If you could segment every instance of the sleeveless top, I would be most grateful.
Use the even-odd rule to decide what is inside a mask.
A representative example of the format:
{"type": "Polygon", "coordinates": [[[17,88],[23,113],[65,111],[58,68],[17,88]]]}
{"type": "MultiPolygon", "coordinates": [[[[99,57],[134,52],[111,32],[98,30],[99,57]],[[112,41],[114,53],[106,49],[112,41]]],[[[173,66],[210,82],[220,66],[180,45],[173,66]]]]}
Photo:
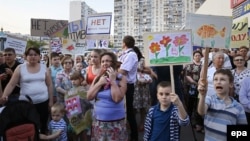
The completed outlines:
{"type": "Polygon", "coordinates": [[[87,74],[86,72],[87,77],[86,78],[87,84],[92,84],[93,81],[96,76],[97,75],[93,74],[92,70],[92,66],[89,66],[87,70],[87,74]]]}
{"type": "MultiPolygon", "coordinates": [[[[106,121],[110,121],[119,120],[125,118],[125,111],[124,104],[124,100],[121,100],[121,101],[117,103],[112,100],[111,92],[111,88],[107,89],[104,89],[98,92],[96,97],[96,101],[94,107],[94,115],[97,120],[106,121]]],[[[118,84],[118,81],[117,82],[118,84]]]]}
{"type": "Polygon", "coordinates": [[[44,64],[40,64],[40,68],[39,72],[35,73],[32,73],[28,72],[27,68],[27,64],[25,63],[26,64],[21,64],[20,69],[20,89],[21,87],[20,93],[21,97],[25,95],[29,95],[32,100],[34,104],[36,104],[44,102],[49,99],[48,94],[48,89],[45,81],[46,75],[46,67],[44,64]]]}

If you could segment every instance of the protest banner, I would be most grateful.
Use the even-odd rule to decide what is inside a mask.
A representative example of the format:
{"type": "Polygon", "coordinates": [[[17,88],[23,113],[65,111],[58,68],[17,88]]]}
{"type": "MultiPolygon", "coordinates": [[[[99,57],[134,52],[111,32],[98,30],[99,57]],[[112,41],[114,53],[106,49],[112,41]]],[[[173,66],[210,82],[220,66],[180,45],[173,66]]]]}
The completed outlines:
{"type": "Polygon", "coordinates": [[[248,33],[248,18],[246,17],[238,21],[234,21],[232,27],[231,41],[230,48],[238,48],[242,46],[249,46],[248,33]]]}
{"type": "Polygon", "coordinates": [[[78,134],[84,130],[89,129],[91,128],[92,118],[91,109],[93,109],[93,107],[91,103],[86,99],[87,91],[84,89],[74,89],[72,88],[65,97],[65,104],[67,112],[66,115],[69,120],[69,122],[75,133],[78,134]]]}
{"type": "Polygon", "coordinates": [[[60,20],[42,19],[31,19],[31,36],[37,36],[53,37],[67,37],[68,35],[68,21],[66,20],[60,20]]]}
{"type": "Polygon", "coordinates": [[[27,43],[28,42],[24,39],[23,39],[16,37],[8,35],[7,34],[7,39],[4,46],[6,48],[13,48],[15,50],[16,54],[23,55],[25,51],[27,43]]]}
{"type": "Polygon", "coordinates": [[[226,16],[216,16],[208,15],[194,14],[188,13],[187,16],[185,29],[192,29],[193,45],[196,46],[206,47],[215,48],[213,47],[220,48],[229,48],[230,46],[231,37],[232,25],[232,17],[226,16]]]}
{"type": "Polygon", "coordinates": [[[182,65],[185,63],[191,63],[193,58],[192,55],[193,49],[192,45],[191,30],[182,30],[178,31],[172,31],[160,32],[144,33],[143,37],[144,45],[145,65],[148,66],[170,66],[171,85],[173,89],[173,93],[175,87],[174,82],[173,69],[173,65],[182,65]]]}

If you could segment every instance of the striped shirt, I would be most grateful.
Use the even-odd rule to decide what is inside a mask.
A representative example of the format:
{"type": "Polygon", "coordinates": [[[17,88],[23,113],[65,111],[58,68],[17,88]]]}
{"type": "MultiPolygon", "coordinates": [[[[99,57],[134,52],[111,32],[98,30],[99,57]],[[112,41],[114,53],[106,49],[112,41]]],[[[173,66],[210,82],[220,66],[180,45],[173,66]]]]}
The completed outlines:
{"type": "MultiPolygon", "coordinates": [[[[179,127],[181,126],[185,126],[189,125],[190,119],[189,121],[189,116],[188,116],[183,120],[179,118],[178,114],[178,110],[176,106],[174,106],[171,112],[170,121],[169,130],[170,128],[170,137],[169,141],[179,141],[179,134],[180,132],[179,127]]],[[[159,108],[160,104],[158,104],[150,108],[148,112],[146,117],[145,122],[144,129],[145,127],[144,137],[144,141],[149,141],[151,137],[152,130],[153,124],[153,115],[157,108],[159,108]]]]}
{"type": "Polygon", "coordinates": [[[63,130],[62,131],[59,137],[54,140],[57,141],[65,141],[69,140],[67,138],[67,127],[66,123],[63,118],[61,120],[57,122],[52,120],[50,121],[49,126],[48,128],[51,133],[53,134],[55,132],[59,130],[63,130]]]}
{"type": "Polygon", "coordinates": [[[232,103],[228,105],[225,104],[224,100],[218,99],[220,98],[216,95],[208,96],[207,94],[205,101],[208,107],[207,114],[206,114],[204,119],[205,135],[205,141],[226,141],[227,139],[227,125],[247,124],[247,121],[244,110],[242,106],[242,105],[232,98],[231,97],[232,103]]]}

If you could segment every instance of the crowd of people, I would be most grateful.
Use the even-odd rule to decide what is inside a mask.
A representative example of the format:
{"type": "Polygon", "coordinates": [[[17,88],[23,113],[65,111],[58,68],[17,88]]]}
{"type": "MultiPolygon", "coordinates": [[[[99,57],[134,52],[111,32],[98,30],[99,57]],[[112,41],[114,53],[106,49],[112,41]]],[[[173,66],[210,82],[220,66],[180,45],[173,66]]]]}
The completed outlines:
{"type": "Polygon", "coordinates": [[[144,141],[155,141],[167,138],[172,141],[180,140],[180,132],[179,127],[191,125],[197,132],[205,133],[205,140],[226,140],[226,125],[243,124],[247,124],[250,120],[250,104],[249,94],[250,70],[247,62],[249,59],[248,48],[244,46],[235,51],[221,50],[213,48],[209,54],[209,61],[207,73],[207,82],[199,81],[202,74],[202,69],[204,62],[204,49],[198,49],[193,52],[193,63],[186,65],[175,65],[173,68],[174,81],[175,87],[171,86],[170,70],[169,66],[150,67],[145,65],[145,58],[139,48],[135,46],[135,39],[131,36],[125,36],[123,39],[122,53],[118,55],[110,51],[103,49],[95,49],[87,56],[83,56],[79,55],[74,57],[67,55],[61,55],[56,53],[52,53],[41,58],[40,50],[35,47],[27,48],[24,54],[25,60],[22,64],[16,60],[16,54],[14,49],[6,47],[4,51],[0,53],[0,103],[3,107],[14,103],[28,95],[32,100],[40,117],[40,138],[47,139],[53,138],[62,141],[66,140],[119,141],[139,141],[138,132],[144,132],[144,141]],[[73,97],[75,103],[79,102],[81,111],[79,115],[79,107],[75,106],[70,106],[70,101],[73,97]],[[137,113],[140,117],[139,124],[136,118],[137,113]],[[78,119],[81,125],[75,124],[78,119]],[[72,120],[72,115],[76,115],[72,120]]]}

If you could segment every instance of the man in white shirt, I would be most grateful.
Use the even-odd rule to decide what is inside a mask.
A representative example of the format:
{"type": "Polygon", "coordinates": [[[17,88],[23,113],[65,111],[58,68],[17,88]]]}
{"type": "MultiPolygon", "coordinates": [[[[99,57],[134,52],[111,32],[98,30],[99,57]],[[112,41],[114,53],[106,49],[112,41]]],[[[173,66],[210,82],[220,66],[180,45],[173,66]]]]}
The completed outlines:
{"type": "Polygon", "coordinates": [[[133,108],[133,104],[134,86],[135,81],[136,83],[136,78],[138,62],[137,54],[133,51],[133,48],[135,44],[135,41],[133,37],[131,36],[125,36],[123,39],[123,51],[120,57],[119,56],[119,61],[122,63],[120,67],[119,72],[126,76],[127,78],[127,82],[126,101],[126,106],[127,118],[130,128],[130,134],[131,132],[130,139],[132,141],[138,141],[138,136],[137,125],[135,116],[133,108]]]}

